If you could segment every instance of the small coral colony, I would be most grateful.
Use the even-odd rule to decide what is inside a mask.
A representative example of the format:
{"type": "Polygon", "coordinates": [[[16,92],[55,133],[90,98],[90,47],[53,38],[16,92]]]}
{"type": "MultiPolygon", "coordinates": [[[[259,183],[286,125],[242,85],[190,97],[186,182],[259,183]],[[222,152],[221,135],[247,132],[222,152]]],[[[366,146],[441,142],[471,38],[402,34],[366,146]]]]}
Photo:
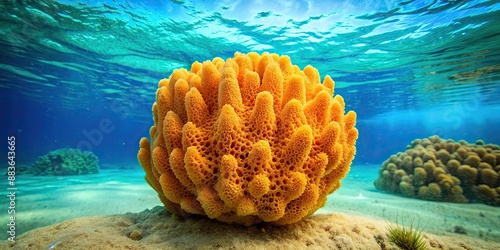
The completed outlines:
{"type": "Polygon", "coordinates": [[[374,181],[374,185],[378,189],[390,192],[402,194],[403,196],[428,200],[455,202],[459,203],[470,202],[479,202],[500,207],[500,149],[498,145],[486,144],[480,140],[473,144],[463,141],[444,140],[435,135],[429,138],[416,140],[411,143],[405,151],[392,156],[384,162],[379,172],[379,178],[374,181]]]}
{"type": "MultiPolygon", "coordinates": [[[[159,82],[155,102],[152,107],[154,124],[150,130],[150,139],[141,138],[138,159],[146,173],[146,180],[156,191],[167,209],[177,215],[198,214],[224,222],[248,225],[264,222],[280,225],[294,223],[312,214],[325,204],[327,195],[337,190],[348,172],[356,151],[355,144],[358,137],[355,111],[345,111],[344,98],[334,93],[334,82],[328,75],[321,81],[318,70],[310,65],[301,70],[287,55],[247,53],[238,53],[226,60],[218,58],[200,63],[195,61],[189,70],[183,68],[174,70],[170,77],[159,82]]],[[[480,141],[475,144],[445,140],[433,136],[427,139],[413,141],[406,151],[392,156],[382,164],[379,177],[374,183],[377,188],[415,198],[456,202],[482,202],[492,205],[500,206],[500,151],[497,145],[486,145],[480,141]]]]}

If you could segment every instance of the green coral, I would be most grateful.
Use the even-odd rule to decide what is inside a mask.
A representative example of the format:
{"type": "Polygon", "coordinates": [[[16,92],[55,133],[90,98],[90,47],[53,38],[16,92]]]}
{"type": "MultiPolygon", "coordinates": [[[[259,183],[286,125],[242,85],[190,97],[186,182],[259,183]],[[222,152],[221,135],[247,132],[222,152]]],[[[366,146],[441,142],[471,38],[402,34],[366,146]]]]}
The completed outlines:
{"type": "Polygon", "coordinates": [[[86,152],[81,152],[80,150],[68,148],[58,149],[59,150],[52,151],[45,155],[38,158],[32,167],[28,171],[29,174],[38,175],[76,175],[93,174],[99,172],[98,159],[93,153],[85,151],[86,152]]]}

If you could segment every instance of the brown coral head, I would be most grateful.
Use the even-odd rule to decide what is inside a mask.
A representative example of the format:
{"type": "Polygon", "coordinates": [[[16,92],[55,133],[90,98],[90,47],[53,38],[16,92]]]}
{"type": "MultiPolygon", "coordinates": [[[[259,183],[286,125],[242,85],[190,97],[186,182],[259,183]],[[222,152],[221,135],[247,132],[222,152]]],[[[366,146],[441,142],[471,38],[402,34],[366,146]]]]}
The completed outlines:
{"type": "Polygon", "coordinates": [[[419,198],[427,200],[439,200],[442,198],[441,195],[441,189],[438,184],[434,183],[431,183],[427,186],[421,186],[419,189],[418,194],[419,198]]]}
{"type": "Polygon", "coordinates": [[[393,192],[400,193],[404,196],[432,200],[455,202],[481,202],[500,207],[500,145],[487,144],[482,141],[472,144],[462,140],[456,142],[451,139],[444,140],[435,135],[428,138],[414,140],[406,148],[406,152],[400,152],[391,156],[384,163],[379,173],[379,178],[373,182],[377,189],[393,192]]]}
{"type": "Polygon", "coordinates": [[[347,173],[356,151],[355,145],[358,135],[355,125],[356,113],[352,111],[346,113],[344,99],[338,95],[334,95],[334,81],[327,75],[321,84],[318,70],[308,65],[302,71],[297,65],[293,65],[289,57],[268,53],[258,54],[253,52],[247,54],[235,53],[234,57],[226,60],[218,58],[200,63],[192,63],[191,70],[181,69],[174,70],[170,77],[159,81],[156,100],[152,107],[154,124],[150,130],[151,140],[141,139],[138,158],[146,173],[146,180],[157,192],[164,205],[173,213],[201,214],[225,222],[249,225],[263,221],[278,224],[289,224],[300,220],[324,205],[326,196],[340,187],[340,181],[347,173]]]}
{"type": "Polygon", "coordinates": [[[447,163],[450,158],[450,156],[449,152],[445,149],[440,149],[436,154],[437,158],[442,161],[445,165],[447,163]]]}
{"type": "Polygon", "coordinates": [[[468,165],[461,165],[458,169],[457,175],[465,185],[471,185],[475,184],[476,181],[478,176],[478,170],[468,165]]]}
{"type": "Polygon", "coordinates": [[[481,158],[477,155],[473,154],[469,154],[465,160],[464,159],[464,164],[468,165],[474,168],[478,168],[481,162],[481,158]]]}
{"type": "Polygon", "coordinates": [[[484,169],[480,169],[480,178],[479,183],[488,185],[490,187],[496,187],[500,181],[500,174],[495,171],[495,170],[488,168],[482,168],[484,169]]]}

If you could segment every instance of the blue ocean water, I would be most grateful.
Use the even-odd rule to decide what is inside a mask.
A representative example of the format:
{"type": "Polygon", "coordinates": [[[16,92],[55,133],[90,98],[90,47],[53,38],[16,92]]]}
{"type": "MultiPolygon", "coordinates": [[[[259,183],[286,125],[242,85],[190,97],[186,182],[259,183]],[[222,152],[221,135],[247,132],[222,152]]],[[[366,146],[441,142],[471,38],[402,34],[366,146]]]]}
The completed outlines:
{"type": "MultiPolygon", "coordinates": [[[[310,64],[318,69],[322,77],[328,74],[336,81],[335,93],[344,96],[347,109],[357,111],[359,135],[352,173],[345,179],[349,188],[359,188],[349,180],[363,181],[366,185],[359,192],[358,202],[337,206],[350,211],[366,206],[362,199],[377,192],[371,184],[381,163],[393,154],[404,150],[412,140],[438,134],[442,138],[474,142],[479,139],[500,145],[500,1],[326,1],[316,0],[274,1],[264,4],[260,1],[196,1],[182,0],[160,1],[69,1],[6,0],[0,3],[0,138],[0,155],[7,155],[7,136],[16,136],[16,160],[18,165],[32,165],[38,157],[56,149],[69,147],[89,150],[99,157],[99,165],[104,169],[99,176],[61,178],[19,177],[25,202],[20,204],[20,211],[30,216],[19,218],[19,233],[79,215],[91,215],[140,211],[147,204],[160,204],[155,192],[146,185],[136,157],[140,138],[149,135],[149,129],[153,123],[151,108],[159,79],[168,77],[173,69],[190,66],[193,61],[205,61],[215,57],[230,58],[237,52],[268,52],[289,55],[293,62],[302,68],[310,64]],[[117,199],[132,199],[130,207],[111,207],[106,203],[121,204],[117,199]],[[84,211],[80,203],[96,203],[93,211],[84,211]],[[149,197],[134,197],[141,192],[149,192],[149,197]],[[121,169],[136,168],[133,173],[121,169]]],[[[350,196],[351,190],[342,189],[333,195],[350,196]]],[[[482,218],[485,232],[491,225],[487,218],[482,218]]],[[[430,206],[437,211],[446,210],[437,203],[430,206]]],[[[500,230],[496,227],[489,239],[498,237],[500,230]]],[[[482,209],[481,205],[467,208],[475,212],[482,209]]],[[[454,210],[466,209],[457,205],[454,210]]]]}
{"type": "Polygon", "coordinates": [[[139,138],[147,135],[152,122],[151,109],[158,80],[169,76],[173,68],[188,67],[194,60],[203,61],[216,57],[231,58],[235,52],[264,51],[289,55],[293,63],[303,67],[309,64],[317,67],[322,77],[328,74],[336,81],[335,92],[345,98],[348,109],[357,111],[359,135],[355,164],[379,164],[392,154],[403,150],[412,140],[436,134],[443,138],[462,139],[473,142],[480,138],[489,143],[500,144],[500,87],[499,1],[276,1],[266,4],[255,1],[50,1],[3,1],[0,5],[0,94],[2,139],[12,135],[17,137],[18,163],[30,164],[39,156],[57,148],[74,147],[93,151],[104,164],[135,164],[139,138]],[[103,130],[99,124],[103,122],[111,126],[103,130]]]}

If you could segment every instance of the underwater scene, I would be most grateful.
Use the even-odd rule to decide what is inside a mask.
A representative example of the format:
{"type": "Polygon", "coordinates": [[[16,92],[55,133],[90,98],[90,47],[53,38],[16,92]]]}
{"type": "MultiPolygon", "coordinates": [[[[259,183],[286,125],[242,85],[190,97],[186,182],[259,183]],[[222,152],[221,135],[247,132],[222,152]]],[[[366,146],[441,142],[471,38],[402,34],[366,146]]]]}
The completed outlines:
{"type": "Polygon", "coordinates": [[[1,108],[0,187],[0,249],[381,249],[500,249],[500,18],[500,1],[365,1],[303,0],[285,1],[115,0],[93,1],[5,0],[0,3],[0,104],[1,108]]]}

